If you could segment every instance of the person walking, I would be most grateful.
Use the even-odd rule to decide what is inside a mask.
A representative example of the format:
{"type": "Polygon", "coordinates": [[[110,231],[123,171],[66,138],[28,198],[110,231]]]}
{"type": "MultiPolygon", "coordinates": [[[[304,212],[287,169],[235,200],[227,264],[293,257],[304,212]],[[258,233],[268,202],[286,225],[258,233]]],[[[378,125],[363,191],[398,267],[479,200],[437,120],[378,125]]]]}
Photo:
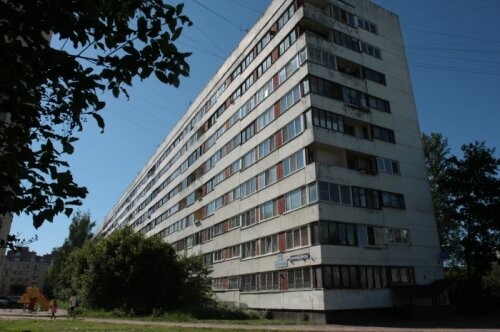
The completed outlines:
{"type": "Polygon", "coordinates": [[[55,315],[57,311],[57,301],[55,300],[53,300],[50,307],[51,313],[51,319],[56,319],[56,315],[55,315]]]}
{"type": "Polygon", "coordinates": [[[77,298],[76,293],[73,293],[69,300],[69,304],[70,304],[68,311],[68,318],[72,316],[74,319],[75,317],[75,311],[77,304],[77,298]]]}

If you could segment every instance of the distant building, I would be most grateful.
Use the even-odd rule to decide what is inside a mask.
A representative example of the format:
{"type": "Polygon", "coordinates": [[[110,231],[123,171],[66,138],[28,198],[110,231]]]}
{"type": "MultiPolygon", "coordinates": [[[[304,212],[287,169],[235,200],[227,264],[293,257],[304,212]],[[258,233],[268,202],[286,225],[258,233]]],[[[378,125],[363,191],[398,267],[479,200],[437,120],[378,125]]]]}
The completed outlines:
{"type": "Polygon", "coordinates": [[[19,293],[11,290],[18,288],[24,289],[29,286],[35,286],[41,289],[43,288],[48,268],[50,266],[52,259],[52,255],[49,254],[41,256],[37,255],[35,251],[30,251],[28,247],[23,247],[16,251],[10,250],[4,258],[3,260],[2,273],[0,277],[0,294],[6,294],[19,293]]]}
{"type": "MultiPolygon", "coordinates": [[[[2,240],[6,241],[7,237],[10,233],[10,231],[12,223],[12,214],[0,214],[0,240],[2,240]]],[[[0,275],[4,274],[2,272],[3,262],[5,255],[6,251],[6,247],[2,246],[0,246],[0,275]]],[[[1,117],[1,113],[0,116],[0,121],[2,120],[1,117]]]]}
{"type": "Polygon", "coordinates": [[[432,207],[419,126],[399,21],[396,15],[366,0],[283,0],[273,2],[208,84],[107,216],[97,233],[103,236],[127,225],[148,236],[157,236],[172,244],[179,253],[202,254],[205,263],[213,266],[213,290],[220,300],[254,308],[331,317],[334,311],[349,309],[390,308],[409,298],[430,294],[434,283],[443,278],[443,273],[437,229],[432,207]]]}

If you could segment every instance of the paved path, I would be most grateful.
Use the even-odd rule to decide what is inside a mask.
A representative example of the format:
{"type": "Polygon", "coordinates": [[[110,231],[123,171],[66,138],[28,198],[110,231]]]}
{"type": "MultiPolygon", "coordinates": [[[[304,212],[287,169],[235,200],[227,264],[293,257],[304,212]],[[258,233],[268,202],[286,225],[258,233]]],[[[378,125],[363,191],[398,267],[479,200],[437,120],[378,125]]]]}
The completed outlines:
{"type": "MultiPolygon", "coordinates": [[[[370,332],[374,331],[407,332],[411,331],[422,332],[447,332],[451,331],[470,332],[500,332],[500,319],[489,322],[478,321],[479,324],[477,328],[467,328],[467,326],[445,327],[448,324],[432,326],[432,324],[419,324],[413,327],[364,326],[344,325],[316,325],[312,324],[308,325],[254,325],[232,324],[201,322],[170,322],[116,319],[93,318],[83,317],[78,317],[77,319],[89,322],[114,323],[127,324],[141,326],[159,326],[174,327],[197,328],[230,329],[238,330],[281,331],[314,331],[320,332],[325,331],[348,332],[360,332],[365,331],[370,332]]],[[[18,319],[50,319],[50,313],[46,311],[33,313],[27,312],[23,312],[22,309],[0,309],[0,320],[18,319]]],[[[58,309],[58,319],[66,319],[67,310],[63,309],[58,309]]]]}

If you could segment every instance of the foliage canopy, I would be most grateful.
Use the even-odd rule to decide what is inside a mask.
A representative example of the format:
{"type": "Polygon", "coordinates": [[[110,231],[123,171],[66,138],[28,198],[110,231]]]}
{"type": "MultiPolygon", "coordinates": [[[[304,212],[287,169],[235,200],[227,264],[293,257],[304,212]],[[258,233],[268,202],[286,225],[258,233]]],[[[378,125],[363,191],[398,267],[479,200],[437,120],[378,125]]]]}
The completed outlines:
{"type": "Polygon", "coordinates": [[[160,0],[135,0],[131,1],[113,0],[79,1],[51,0],[20,0],[16,1],[0,1],[0,48],[2,52],[0,59],[0,213],[32,214],[34,226],[39,227],[45,220],[52,221],[55,215],[63,213],[69,216],[72,212],[72,206],[81,205],[81,199],[86,197],[87,189],[74,182],[68,163],[64,160],[64,156],[73,153],[76,140],[75,132],[82,130],[84,122],[93,117],[102,130],[105,125],[100,111],[106,106],[101,97],[103,92],[109,91],[116,97],[122,94],[127,95],[127,89],[135,78],[142,80],[154,74],[161,82],[178,87],[180,76],[189,76],[189,67],[185,59],[190,55],[178,50],[175,44],[184,26],[191,25],[189,18],[182,14],[183,5],[172,6],[160,0]],[[58,38],[65,43],[59,50],[49,46],[50,38],[58,38]]]}
{"type": "Polygon", "coordinates": [[[142,234],[134,232],[131,228],[123,228],[104,238],[88,240],[81,248],[74,248],[65,259],[53,265],[59,266],[59,274],[52,274],[51,283],[57,285],[55,295],[60,298],[67,298],[73,291],[77,292],[82,303],[91,308],[110,311],[115,310],[142,315],[150,314],[154,311],[163,312],[197,307],[211,301],[211,290],[210,269],[204,266],[200,257],[178,257],[172,246],[155,237],[145,238],[142,234]]]}
{"type": "Polygon", "coordinates": [[[429,136],[424,135],[424,149],[431,187],[434,207],[436,215],[442,248],[449,256],[449,262],[453,266],[463,266],[466,270],[466,278],[479,280],[490,271],[493,263],[499,261],[500,243],[500,181],[498,174],[500,159],[495,157],[495,149],[487,147],[484,142],[476,142],[462,145],[461,150],[463,154],[462,158],[452,155],[449,151],[446,140],[441,134],[433,133],[429,136]]]}

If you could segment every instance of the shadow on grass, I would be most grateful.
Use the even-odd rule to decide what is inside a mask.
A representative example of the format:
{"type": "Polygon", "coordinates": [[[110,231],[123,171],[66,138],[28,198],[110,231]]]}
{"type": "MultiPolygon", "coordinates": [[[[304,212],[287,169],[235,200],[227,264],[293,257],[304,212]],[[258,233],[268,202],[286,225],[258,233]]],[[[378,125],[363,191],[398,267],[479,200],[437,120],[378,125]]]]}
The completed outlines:
{"type": "Polygon", "coordinates": [[[500,329],[500,317],[499,313],[493,310],[480,313],[477,312],[459,313],[448,307],[429,307],[425,308],[411,307],[402,307],[404,308],[363,310],[354,312],[344,311],[338,311],[332,314],[329,320],[329,324],[357,326],[378,327],[411,328],[438,328],[461,329],[500,329]]]}

